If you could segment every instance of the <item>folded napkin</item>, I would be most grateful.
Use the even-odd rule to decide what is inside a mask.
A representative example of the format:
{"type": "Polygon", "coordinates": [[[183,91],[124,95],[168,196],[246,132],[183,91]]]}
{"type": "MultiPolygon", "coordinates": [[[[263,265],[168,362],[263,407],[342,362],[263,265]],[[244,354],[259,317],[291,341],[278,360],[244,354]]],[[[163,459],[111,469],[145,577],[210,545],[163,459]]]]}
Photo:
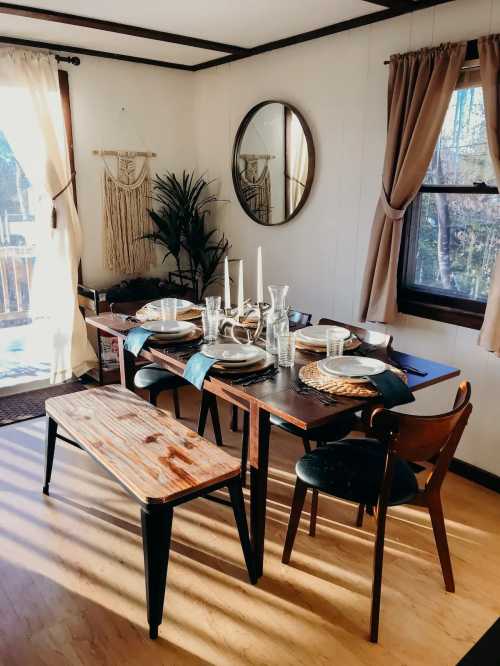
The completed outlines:
{"type": "Polygon", "coordinates": [[[388,408],[413,402],[415,398],[404,381],[397,376],[394,372],[387,370],[379,374],[369,376],[368,379],[380,392],[384,406],[388,408]]]}
{"type": "Polygon", "coordinates": [[[124,348],[131,353],[136,357],[138,356],[148,338],[155,334],[153,332],[145,329],[141,327],[137,327],[130,330],[127,335],[124,344],[124,348]]]}
{"type": "Polygon", "coordinates": [[[218,359],[209,357],[202,353],[196,353],[188,361],[184,370],[183,377],[201,391],[206,376],[211,367],[220,360],[218,359]]]}

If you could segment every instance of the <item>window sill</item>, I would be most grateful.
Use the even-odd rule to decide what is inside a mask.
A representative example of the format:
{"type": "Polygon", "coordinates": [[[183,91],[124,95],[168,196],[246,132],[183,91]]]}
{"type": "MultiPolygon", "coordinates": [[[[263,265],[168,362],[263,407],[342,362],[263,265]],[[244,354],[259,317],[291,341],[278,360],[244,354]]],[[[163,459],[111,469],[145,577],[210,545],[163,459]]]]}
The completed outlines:
{"type": "Polygon", "coordinates": [[[484,314],[459,309],[455,307],[448,306],[435,303],[425,302],[406,297],[398,300],[398,310],[402,313],[442,322],[460,326],[472,329],[480,330],[482,326],[484,318],[484,314]]]}

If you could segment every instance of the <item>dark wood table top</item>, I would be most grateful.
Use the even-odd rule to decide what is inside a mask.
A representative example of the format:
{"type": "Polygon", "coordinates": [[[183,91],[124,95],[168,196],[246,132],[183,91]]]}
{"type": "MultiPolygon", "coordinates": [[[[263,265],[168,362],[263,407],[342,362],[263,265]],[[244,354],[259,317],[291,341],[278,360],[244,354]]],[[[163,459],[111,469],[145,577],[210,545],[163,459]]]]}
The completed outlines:
{"type": "MultiPolygon", "coordinates": [[[[339,414],[357,411],[375,401],[339,396],[335,396],[337,402],[331,405],[325,405],[313,396],[298,394],[292,387],[293,380],[297,377],[300,367],[320,358],[320,354],[300,351],[296,349],[295,368],[281,368],[275,377],[266,381],[245,387],[231,383],[230,376],[214,375],[207,379],[205,387],[221,397],[247,410],[251,402],[258,403],[259,407],[292,423],[305,430],[324,424],[339,414]]],[[[400,364],[418,369],[428,373],[423,377],[408,373],[408,385],[413,392],[460,375],[460,370],[456,368],[391,349],[388,357],[385,352],[371,354],[387,360],[392,358],[400,364]]],[[[125,337],[128,330],[140,324],[122,319],[118,315],[106,314],[86,318],[89,324],[114,336],[125,337]]],[[[145,346],[145,355],[155,362],[162,363],[178,375],[182,373],[187,361],[185,356],[180,358],[165,346],[145,346]]]]}

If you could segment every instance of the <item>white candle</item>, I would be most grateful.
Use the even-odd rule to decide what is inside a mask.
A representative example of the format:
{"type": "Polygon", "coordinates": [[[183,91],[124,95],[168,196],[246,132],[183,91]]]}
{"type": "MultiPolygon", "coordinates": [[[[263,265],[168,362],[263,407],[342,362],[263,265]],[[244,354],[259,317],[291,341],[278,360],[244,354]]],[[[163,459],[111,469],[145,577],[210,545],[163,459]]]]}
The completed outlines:
{"type": "Polygon", "coordinates": [[[229,263],[227,255],[224,262],[224,305],[225,309],[231,308],[230,282],[229,273],[229,263]]]}
{"type": "Polygon", "coordinates": [[[262,255],[262,248],[263,247],[259,246],[257,252],[257,303],[263,303],[264,300],[263,295],[263,278],[262,255]]]}
{"type": "Polygon", "coordinates": [[[241,316],[244,314],[244,309],[243,305],[244,299],[243,276],[243,260],[240,260],[239,263],[238,289],[238,298],[237,303],[238,311],[238,315],[241,316]]]}

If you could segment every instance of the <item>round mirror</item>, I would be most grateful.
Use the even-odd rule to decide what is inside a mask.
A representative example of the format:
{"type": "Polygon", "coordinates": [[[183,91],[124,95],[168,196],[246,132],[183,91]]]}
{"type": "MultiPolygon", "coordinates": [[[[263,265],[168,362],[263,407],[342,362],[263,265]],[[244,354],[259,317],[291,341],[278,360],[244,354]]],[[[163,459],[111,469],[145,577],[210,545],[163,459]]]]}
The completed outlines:
{"type": "Polygon", "coordinates": [[[281,224],[290,220],[301,210],[308,196],[313,180],[315,161],[314,147],[311,133],[302,115],[290,104],[277,101],[265,101],[252,108],[243,119],[236,136],[233,154],[233,182],[238,199],[244,210],[252,219],[260,224],[269,226],[281,224]]]}

